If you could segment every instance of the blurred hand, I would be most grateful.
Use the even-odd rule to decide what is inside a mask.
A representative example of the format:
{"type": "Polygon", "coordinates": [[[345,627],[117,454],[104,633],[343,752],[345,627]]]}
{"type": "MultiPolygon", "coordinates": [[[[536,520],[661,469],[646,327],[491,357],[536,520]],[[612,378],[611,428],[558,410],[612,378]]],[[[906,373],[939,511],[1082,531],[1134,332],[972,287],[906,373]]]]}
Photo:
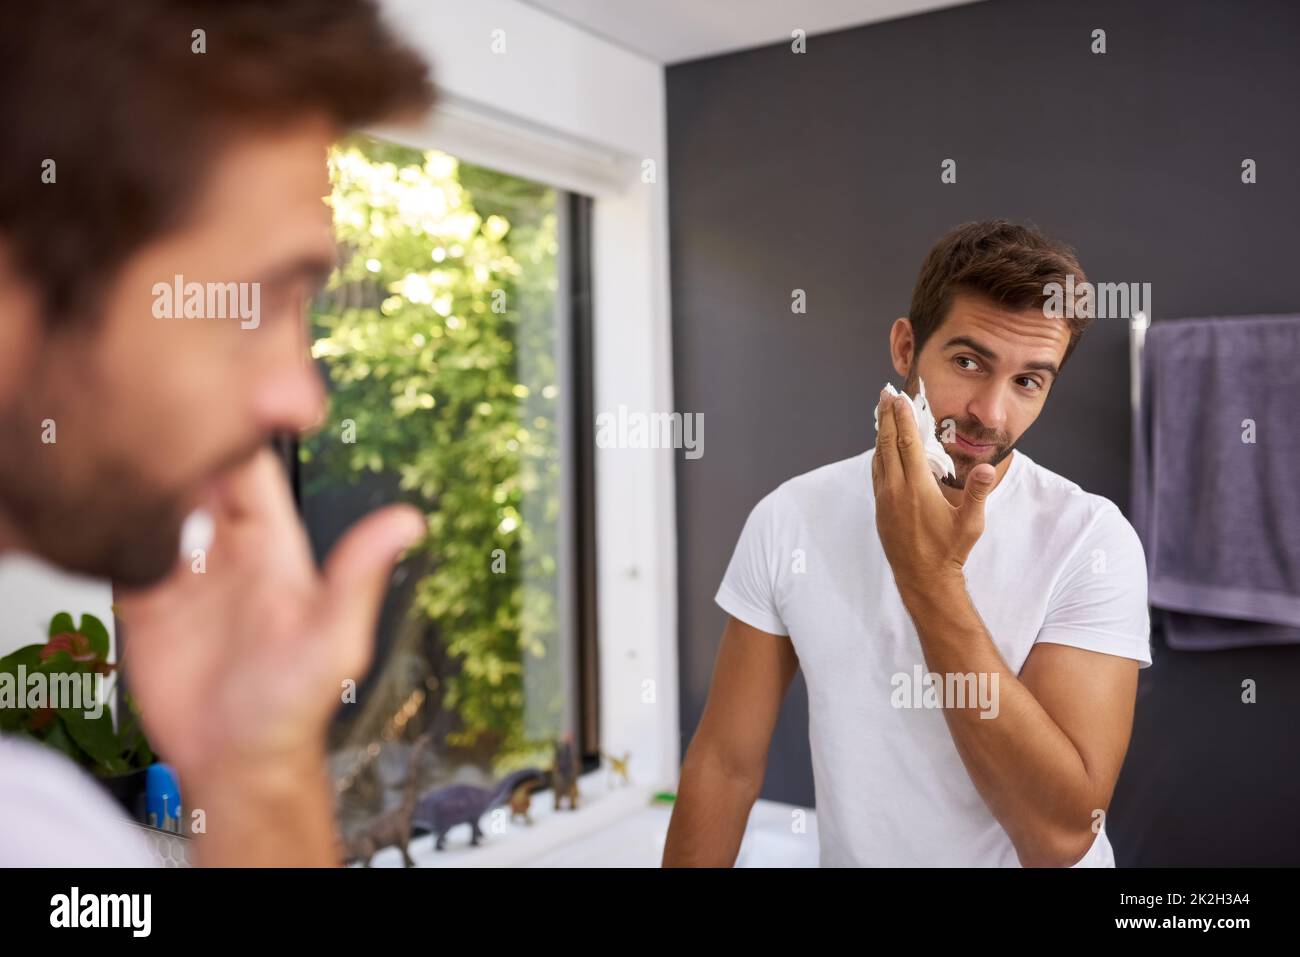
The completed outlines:
{"type": "MultiPolygon", "coordinates": [[[[268,448],[222,479],[211,506],[216,529],[201,573],[193,572],[191,556],[183,556],[173,573],[156,587],[118,597],[120,616],[126,625],[125,669],[154,750],[177,769],[187,810],[207,801],[232,813],[262,799],[281,800],[297,789],[318,788],[324,777],[326,728],[340,703],[344,679],[360,681],[372,658],[374,625],[397,557],[426,531],[422,514],[410,506],[392,506],[373,513],[356,524],[331,552],[322,575],[316,568],[282,468],[268,448]]],[[[333,846],[332,833],[318,837],[333,846]]]]}

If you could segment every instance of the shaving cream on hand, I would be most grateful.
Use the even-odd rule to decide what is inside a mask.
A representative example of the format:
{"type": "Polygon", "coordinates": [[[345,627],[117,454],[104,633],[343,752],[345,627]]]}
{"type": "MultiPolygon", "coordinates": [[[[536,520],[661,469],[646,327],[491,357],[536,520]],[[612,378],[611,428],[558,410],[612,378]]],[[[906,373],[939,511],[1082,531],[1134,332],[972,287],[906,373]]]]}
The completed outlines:
{"type": "Polygon", "coordinates": [[[185,519],[180,530],[179,555],[183,560],[190,560],[195,550],[208,551],[215,536],[215,523],[212,515],[207,509],[200,507],[191,511],[185,519]]]}
{"type": "MultiPolygon", "coordinates": [[[[935,478],[940,480],[945,476],[955,476],[954,462],[937,438],[935,419],[925,394],[923,380],[918,379],[918,396],[914,399],[895,389],[891,384],[886,383],[885,390],[890,396],[903,395],[908,401],[923,441],[923,449],[929,467],[935,478]]],[[[879,402],[874,413],[876,430],[879,431],[879,402]]]]}

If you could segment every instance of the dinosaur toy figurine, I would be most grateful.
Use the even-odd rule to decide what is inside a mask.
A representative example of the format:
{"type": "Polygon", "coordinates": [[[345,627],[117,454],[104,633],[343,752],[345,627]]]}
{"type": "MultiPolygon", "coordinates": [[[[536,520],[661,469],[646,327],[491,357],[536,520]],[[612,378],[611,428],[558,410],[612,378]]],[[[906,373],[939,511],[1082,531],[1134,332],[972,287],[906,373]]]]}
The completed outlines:
{"type": "Polygon", "coordinates": [[[563,739],[555,741],[555,754],[553,768],[551,773],[555,805],[555,810],[560,810],[563,800],[568,798],[570,810],[576,810],[579,796],[578,781],[579,766],[571,734],[566,734],[563,739]]]}
{"type": "Polygon", "coordinates": [[[432,740],[427,734],[417,740],[412,749],[406,777],[403,787],[401,803],[345,836],[342,841],[341,856],[345,864],[361,861],[365,867],[370,867],[373,856],[384,847],[395,847],[400,850],[405,867],[415,866],[409,854],[408,846],[412,831],[412,819],[416,806],[419,787],[419,761],[432,740]]]}
{"type": "Polygon", "coordinates": [[[630,752],[625,752],[621,758],[604,752],[602,752],[602,756],[609,762],[609,777],[617,776],[621,780],[623,787],[630,784],[629,772],[630,756],[630,752]]]}
{"type": "Polygon", "coordinates": [[[511,794],[508,802],[511,812],[511,822],[517,817],[522,817],[526,825],[532,825],[533,821],[530,815],[532,793],[544,784],[544,776],[539,773],[539,777],[534,780],[525,781],[517,786],[511,794]]]}
{"type": "Polygon", "coordinates": [[[445,849],[446,836],[449,830],[459,825],[468,824],[471,828],[471,846],[477,846],[483,834],[478,822],[484,814],[510,800],[517,790],[529,784],[540,785],[544,780],[544,774],[538,768],[527,768],[507,775],[491,789],[467,785],[452,785],[435,790],[422,796],[416,804],[412,820],[413,829],[419,832],[432,832],[435,836],[435,848],[440,851],[445,849]]]}

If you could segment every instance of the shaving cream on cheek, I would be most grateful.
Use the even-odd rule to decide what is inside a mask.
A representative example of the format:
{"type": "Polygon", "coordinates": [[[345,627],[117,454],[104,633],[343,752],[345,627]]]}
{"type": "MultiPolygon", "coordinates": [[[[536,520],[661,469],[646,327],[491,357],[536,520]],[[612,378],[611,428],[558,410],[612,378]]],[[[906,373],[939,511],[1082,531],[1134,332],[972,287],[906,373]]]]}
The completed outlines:
{"type": "MultiPolygon", "coordinates": [[[[926,397],[923,380],[918,379],[918,394],[914,399],[901,393],[888,383],[884,388],[890,396],[902,396],[907,399],[923,441],[923,448],[930,470],[938,480],[946,476],[955,476],[955,468],[952,459],[938,439],[934,416],[926,397]]],[[[879,402],[874,413],[876,431],[879,431],[879,402]]]]}

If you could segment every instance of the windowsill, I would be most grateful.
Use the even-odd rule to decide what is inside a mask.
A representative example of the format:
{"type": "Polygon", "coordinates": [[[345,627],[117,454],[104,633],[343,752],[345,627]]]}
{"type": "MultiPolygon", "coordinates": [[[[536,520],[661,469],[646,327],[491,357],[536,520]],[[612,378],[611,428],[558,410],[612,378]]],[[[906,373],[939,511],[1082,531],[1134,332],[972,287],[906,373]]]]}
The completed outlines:
{"type": "MultiPolygon", "coordinates": [[[[417,867],[510,867],[523,866],[651,806],[654,790],[634,783],[623,785],[617,779],[611,784],[607,772],[603,768],[580,777],[578,811],[556,810],[550,789],[534,791],[529,813],[534,823],[530,825],[518,819],[505,825],[503,833],[492,833],[494,811],[484,815],[480,822],[483,834],[477,847],[470,845],[470,828],[460,824],[447,833],[444,851],[435,851],[433,834],[423,834],[411,840],[407,850],[417,867]]],[[[396,848],[385,848],[374,856],[372,867],[402,867],[402,856],[396,848]]]]}
{"type": "MultiPolygon", "coordinates": [[[[530,814],[534,823],[511,822],[500,835],[491,833],[492,813],[482,819],[483,836],[478,847],[469,845],[469,828],[462,824],[448,833],[444,851],[435,851],[433,834],[413,838],[408,849],[417,867],[659,867],[673,805],[653,801],[654,788],[610,782],[604,769],[581,776],[579,809],[556,811],[550,790],[534,792],[530,814]]],[[[762,799],[753,805],[736,862],[736,867],[817,867],[819,859],[816,812],[762,799]],[[803,810],[803,828],[797,832],[792,825],[793,812],[803,810]]],[[[400,851],[387,847],[375,855],[371,866],[402,867],[400,851]]]]}

